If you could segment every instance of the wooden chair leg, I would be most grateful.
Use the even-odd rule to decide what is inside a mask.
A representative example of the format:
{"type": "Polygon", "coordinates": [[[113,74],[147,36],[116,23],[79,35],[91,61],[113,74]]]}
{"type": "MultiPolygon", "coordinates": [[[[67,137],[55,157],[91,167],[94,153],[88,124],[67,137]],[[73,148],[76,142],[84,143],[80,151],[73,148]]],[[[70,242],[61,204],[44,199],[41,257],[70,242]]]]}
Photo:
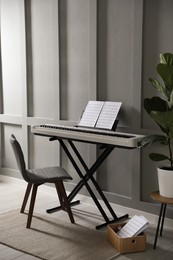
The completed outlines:
{"type": "Polygon", "coordinates": [[[32,183],[28,183],[24,197],[22,205],[20,212],[23,213],[24,213],[27,202],[29,197],[32,186],[32,183]]]}
{"type": "Polygon", "coordinates": [[[37,192],[38,186],[37,184],[33,184],[33,186],[31,198],[29,210],[27,222],[26,228],[30,228],[33,214],[34,206],[35,204],[35,200],[37,192]]]}
{"type": "Polygon", "coordinates": [[[65,210],[65,207],[61,192],[60,193],[61,186],[60,188],[58,183],[55,183],[56,190],[59,198],[60,205],[63,210],[65,210]]]}
{"type": "Polygon", "coordinates": [[[55,183],[55,185],[61,195],[60,195],[63,202],[61,203],[65,206],[65,210],[66,209],[70,219],[71,223],[75,223],[71,209],[70,204],[68,200],[64,186],[63,181],[59,181],[58,183],[55,183]]]}

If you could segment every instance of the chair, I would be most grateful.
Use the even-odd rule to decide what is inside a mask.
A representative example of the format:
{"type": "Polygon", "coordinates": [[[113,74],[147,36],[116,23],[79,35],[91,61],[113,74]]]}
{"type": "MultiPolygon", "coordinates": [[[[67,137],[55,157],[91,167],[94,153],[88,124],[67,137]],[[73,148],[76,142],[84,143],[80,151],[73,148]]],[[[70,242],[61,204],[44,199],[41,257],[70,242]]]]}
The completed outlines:
{"type": "Polygon", "coordinates": [[[27,221],[26,228],[30,228],[31,224],[34,207],[38,186],[39,186],[45,183],[54,183],[56,188],[60,203],[62,209],[67,211],[68,214],[71,221],[71,223],[75,223],[74,220],[70,206],[65,190],[63,183],[63,180],[70,180],[72,179],[66,171],[61,167],[54,166],[52,167],[46,167],[38,169],[26,169],[24,157],[21,147],[19,143],[13,134],[12,134],[10,138],[10,142],[12,146],[14,152],[18,167],[25,181],[28,183],[24,197],[22,205],[20,212],[24,214],[25,208],[32,188],[32,191],[27,221]]]}

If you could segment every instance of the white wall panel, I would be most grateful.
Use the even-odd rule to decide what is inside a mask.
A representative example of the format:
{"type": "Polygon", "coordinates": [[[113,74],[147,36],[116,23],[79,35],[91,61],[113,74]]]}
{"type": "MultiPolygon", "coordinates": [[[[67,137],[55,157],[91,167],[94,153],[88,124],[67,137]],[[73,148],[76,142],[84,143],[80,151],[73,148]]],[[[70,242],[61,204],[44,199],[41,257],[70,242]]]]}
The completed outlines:
{"type": "Polygon", "coordinates": [[[29,115],[36,117],[53,118],[54,114],[54,106],[57,107],[55,103],[56,101],[59,105],[59,96],[56,97],[54,91],[55,87],[59,89],[59,78],[58,55],[58,8],[56,0],[46,1],[48,0],[31,0],[30,3],[25,5],[28,7],[27,12],[27,40],[30,36],[30,42],[27,47],[29,55],[30,63],[28,63],[28,74],[30,78],[27,80],[29,81],[28,90],[29,95],[28,97],[30,106],[29,107],[29,115]]]}
{"type": "Polygon", "coordinates": [[[30,157],[29,164],[29,168],[34,168],[47,167],[53,165],[58,165],[60,164],[59,160],[58,147],[58,142],[50,142],[48,138],[46,138],[38,136],[33,136],[33,134],[30,134],[29,137],[29,142],[28,146],[29,152],[29,159],[30,157]]]}
{"type": "Polygon", "coordinates": [[[81,113],[88,101],[89,97],[90,88],[96,86],[90,86],[89,69],[90,63],[89,59],[90,35],[90,19],[89,21],[90,14],[90,10],[89,6],[90,0],[61,0],[60,3],[60,55],[61,77],[61,119],[72,120],[78,120],[81,114],[81,113]]]}
{"type": "Polygon", "coordinates": [[[113,194],[117,194],[120,196],[125,196],[131,198],[132,194],[132,178],[131,174],[132,164],[132,151],[128,151],[124,149],[122,150],[118,148],[112,152],[112,153],[106,161],[100,168],[97,178],[103,190],[113,194]]]}
{"type": "MultiPolygon", "coordinates": [[[[118,0],[104,1],[100,0],[98,4],[99,5],[98,12],[98,94],[99,100],[118,101],[122,102],[122,109],[120,112],[120,117],[119,126],[129,127],[133,127],[132,123],[133,121],[132,114],[135,104],[133,99],[135,90],[133,83],[134,63],[133,65],[134,23],[134,1],[125,0],[123,1],[118,0]]],[[[106,161],[103,168],[102,166],[99,171],[98,179],[103,189],[110,192],[126,196],[131,198],[132,194],[132,174],[133,162],[132,157],[133,153],[127,150],[122,150],[117,148],[106,161]],[[124,179],[128,180],[122,185],[124,179]],[[125,157],[127,163],[123,163],[125,157]]]]}
{"type": "Polygon", "coordinates": [[[3,114],[21,115],[22,111],[22,99],[21,92],[23,85],[23,78],[22,74],[23,68],[22,69],[23,60],[22,62],[23,57],[23,53],[21,51],[21,42],[23,35],[21,24],[21,20],[20,20],[22,9],[21,0],[13,0],[15,1],[7,0],[2,0],[1,3],[1,45],[2,67],[3,97],[3,114]]]}
{"type": "Polygon", "coordinates": [[[129,115],[133,106],[133,80],[133,36],[134,32],[133,29],[134,5],[134,1],[124,0],[122,1],[118,0],[104,1],[100,0],[98,4],[99,5],[98,14],[99,21],[98,26],[98,96],[100,100],[122,101],[123,103],[122,108],[124,112],[121,116],[120,124],[124,124],[126,126],[130,125],[132,120],[129,115]]]}
{"type": "MultiPolygon", "coordinates": [[[[154,87],[151,86],[148,80],[150,77],[154,77],[159,78],[156,72],[156,66],[159,61],[159,54],[167,52],[173,52],[173,35],[170,28],[172,27],[173,21],[173,16],[171,10],[173,10],[173,1],[169,0],[154,0],[150,1],[148,0],[144,0],[144,24],[143,59],[143,97],[151,97],[157,93],[154,87]]],[[[147,113],[144,112],[142,120],[143,126],[145,128],[149,128],[153,129],[158,127],[151,121],[153,120],[149,120],[147,113]]]]}
{"type": "Polygon", "coordinates": [[[16,137],[21,144],[21,146],[23,146],[24,140],[23,141],[22,129],[20,126],[8,124],[4,124],[2,128],[2,147],[1,151],[2,161],[2,167],[7,168],[16,169],[17,171],[17,165],[13,150],[12,149],[11,145],[9,141],[11,134],[15,134],[16,137]]]}

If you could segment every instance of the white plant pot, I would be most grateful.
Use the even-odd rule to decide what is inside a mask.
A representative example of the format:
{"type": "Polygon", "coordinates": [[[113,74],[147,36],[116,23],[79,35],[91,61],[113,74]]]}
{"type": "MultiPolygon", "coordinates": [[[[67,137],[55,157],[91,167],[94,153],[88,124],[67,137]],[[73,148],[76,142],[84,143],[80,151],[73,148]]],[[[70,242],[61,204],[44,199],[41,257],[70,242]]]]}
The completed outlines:
{"type": "Polygon", "coordinates": [[[160,195],[166,197],[173,198],[173,170],[166,169],[159,167],[161,168],[157,168],[158,176],[158,182],[160,195]]]}

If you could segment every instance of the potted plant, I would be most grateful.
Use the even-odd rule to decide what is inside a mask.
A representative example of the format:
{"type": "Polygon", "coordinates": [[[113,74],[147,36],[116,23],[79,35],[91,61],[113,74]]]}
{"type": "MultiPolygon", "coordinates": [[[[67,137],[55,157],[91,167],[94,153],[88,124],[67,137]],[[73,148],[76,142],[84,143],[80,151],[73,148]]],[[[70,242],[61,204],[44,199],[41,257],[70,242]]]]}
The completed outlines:
{"type": "Polygon", "coordinates": [[[172,145],[173,139],[173,53],[166,53],[164,54],[160,54],[160,62],[157,66],[156,70],[161,79],[161,81],[151,78],[149,80],[152,86],[158,91],[158,95],[151,98],[144,98],[144,107],[149,115],[157,124],[159,126],[162,133],[161,135],[150,135],[145,137],[139,142],[139,146],[143,147],[154,143],[158,143],[161,145],[165,146],[165,154],[157,153],[150,153],[149,158],[156,162],[162,161],[166,161],[166,164],[158,167],[158,179],[159,189],[160,195],[167,197],[173,197],[173,149],[172,145]]]}

